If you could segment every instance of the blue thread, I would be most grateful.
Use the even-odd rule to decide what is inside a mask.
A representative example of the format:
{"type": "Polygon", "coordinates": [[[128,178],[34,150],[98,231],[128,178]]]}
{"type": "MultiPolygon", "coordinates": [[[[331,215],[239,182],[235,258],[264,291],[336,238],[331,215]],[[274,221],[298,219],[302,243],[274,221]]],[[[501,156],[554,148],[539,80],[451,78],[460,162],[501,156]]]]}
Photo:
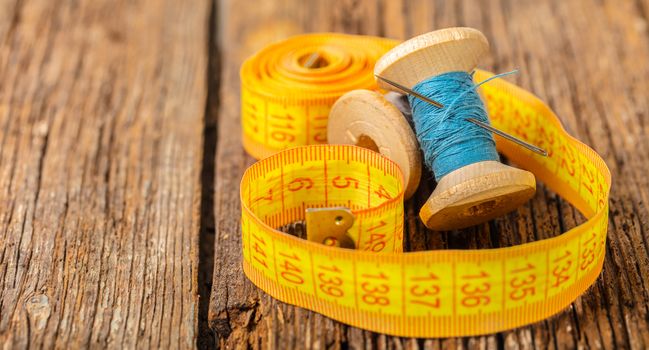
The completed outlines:
{"type": "Polygon", "coordinates": [[[494,78],[514,73],[517,71],[497,75],[478,84],[473,83],[472,74],[457,71],[442,74],[423,81],[414,86],[413,90],[442,104],[444,108],[440,109],[411,95],[409,97],[417,138],[423,151],[425,164],[432,170],[437,181],[452,171],[477,162],[492,160],[499,161],[499,157],[495,147],[495,143],[490,132],[466,120],[468,118],[474,118],[485,123],[489,123],[485,107],[476,90],[478,86],[485,83],[494,78]]]}

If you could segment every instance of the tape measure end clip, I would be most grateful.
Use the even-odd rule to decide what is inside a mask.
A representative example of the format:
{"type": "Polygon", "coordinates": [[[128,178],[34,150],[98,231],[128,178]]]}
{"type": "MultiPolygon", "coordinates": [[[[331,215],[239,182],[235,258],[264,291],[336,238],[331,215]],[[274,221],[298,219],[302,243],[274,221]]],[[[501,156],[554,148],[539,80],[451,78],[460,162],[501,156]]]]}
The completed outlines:
{"type": "Polygon", "coordinates": [[[306,222],[307,240],[330,246],[355,249],[355,245],[352,239],[347,234],[347,230],[354,224],[354,216],[349,208],[342,207],[334,207],[330,208],[306,208],[306,222]]]}

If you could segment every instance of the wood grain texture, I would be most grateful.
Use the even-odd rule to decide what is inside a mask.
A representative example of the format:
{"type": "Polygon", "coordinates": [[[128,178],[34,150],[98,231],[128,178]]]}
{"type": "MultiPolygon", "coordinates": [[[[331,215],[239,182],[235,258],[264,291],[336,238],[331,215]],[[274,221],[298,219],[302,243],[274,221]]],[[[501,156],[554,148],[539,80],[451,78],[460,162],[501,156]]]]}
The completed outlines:
{"type": "Polygon", "coordinates": [[[195,348],[197,333],[197,270],[203,123],[205,113],[209,1],[94,1],[4,0],[0,2],[0,343],[2,348],[195,348]]]}
{"type": "MultiPolygon", "coordinates": [[[[210,325],[223,348],[289,348],[470,349],[649,348],[649,210],[649,178],[645,174],[649,166],[649,133],[647,92],[649,87],[649,35],[648,31],[649,1],[586,0],[522,1],[493,0],[415,1],[398,0],[312,1],[287,0],[275,2],[256,0],[247,1],[245,9],[233,0],[219,2],[220,40],[222,67],[216,164],[215,201],[216,228],[214,275],[209,312],[210,325]],[[407,339],[376,334],[343,325],[318,314],[278,302],[256,288],[245,277],[241,268],[238,189],[239,180],[246,166],[254,161],[240,148],[239,87],[238,69],[244,58],[271,42],[294,34],[312,31],[335,31],[378,35],[402,39],[447,26],[472,26],[484,32],[491,44],[491,52],[479,66],[497,72],[520,69],[514,80],[546,101],[557,113],[570,133],[590,145],[603,156],[613,174],[608,247],[604,270],[596,284],[565,311],[545,321],[515,330],[487,336],[456,339],[407,339]]],[[[418,194],[406,204],[407,250],[506,246],[558,235],[584,221],[583,217],[564,200],[540,184],[535,197],[529,204],[506,216],[479,227],[455,232],[433,232],[426,230],[417,217],[417,212],[433,189],[430,181],[423,181],[418,194]]]]}

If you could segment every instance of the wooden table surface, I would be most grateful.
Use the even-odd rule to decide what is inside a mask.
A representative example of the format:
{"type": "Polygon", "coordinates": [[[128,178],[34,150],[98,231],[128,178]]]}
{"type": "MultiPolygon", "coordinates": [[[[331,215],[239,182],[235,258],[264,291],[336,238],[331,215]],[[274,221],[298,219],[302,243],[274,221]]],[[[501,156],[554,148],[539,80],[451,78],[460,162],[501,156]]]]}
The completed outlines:
{"type": "MultiPolygon", "coordinates": [[[[436,1],[380,0],[318,1],[151,0],[107,1],[0,0],[0,343],[3,348],[45,347],[176,348],[219,346],[226,348],[364,348],[368,349],[507,348],[649,348],[649,64],[649,1],[587,0],[470,0],[436,1]],[[378,35],[402,39],[447,26],[472,26],[484,32],[493,46],[480,67],[501,73],[517,67],[521,72],[512,79],[547,102],[561,118],[568,131],[600,153],[614,174],[605,268],[596,284],[569,308],[544,322],[493,335],[456,339],[407,339],[366,332],[273,300],[248,282],[241,270],[238,186],[242,172],[254,161],[241,149],[238,69],[244,58],[272,41],[302,32],[333,31],[378,35]]],[[[565,201],[539,183],[535,199],[517,211],[482,226],[458,232],[430,232],[417,220],[417,211],[432,189],[431,183],[423,183],[416,198],[406,203],[407,249],[412,250],[506,246],[557,235],[585,220],[565,201]]]]}

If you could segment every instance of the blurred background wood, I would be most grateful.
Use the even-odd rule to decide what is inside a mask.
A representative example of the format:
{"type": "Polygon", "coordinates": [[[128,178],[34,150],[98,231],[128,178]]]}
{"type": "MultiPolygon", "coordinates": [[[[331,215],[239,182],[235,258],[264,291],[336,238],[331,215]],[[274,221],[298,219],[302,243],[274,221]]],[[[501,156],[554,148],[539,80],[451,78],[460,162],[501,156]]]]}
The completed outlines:
{"type": "MultiPolygon", "coordinates": [[[[649,348],[649,178],[645,175],[649,166],[649,65],[649,1],[583,0],[552,1],[470,0],[428,1],[380,0],[302,1],[298,0],[90,1],[0,0],[0,342],[3,348],[45,347],[182,348],[219,346],[226,348],[343,348],[416,349],[649,348]],[[480,67],[499,72],[520,68],[514,80],[549,103],[571,133],[599,151],[614,173],[607,259],[599,281],[567,310],[543,322],[500,334],[457,339],[407,339],[371,333],[334,322],[326,317],[273,300],[248,282],[241,271],[238,186],[243,170],[254,161],[240,147],[239,67],[244,58],[272,41],[302,32],[333,31],[379,35],[403,39],[438,28],[462,25],[475,27],[486,33],[493,47],[480,67]]],[[[455,232],[430,232],[417,220],[417,211],[433,188],[425,180],[418,194],[407,205],[408,250],[505,246],[557,235],[584,220],[571,206],[541,185],[534,200],[510,215],[472,229],[455,232]]]]}
{"type": "MultiPolygon", "coordinates": [[[[649,270],[647,236],[649,220],[646,204],[649,194],[648,178],[642,174],[648,169],[647,89],[649,82],[649,35],[647,31],[648,2],[571,0],[540,1],[472,0],[436,1],[376,0],[337,1],[246,1],[243,7],[239,1],[226,0],[219,3],[217,16],[221,66],[214,204],[216,219],[214,275],[209,312],[210,325],[224,348],[355,348],[404,349],[471,348],[488,349],[515,348],[645,348],[649,346],[649,270]],[[333,31],[384,36],[401,39],[447,26],[471,26],[483,31],[491,42],[491,53],[479,66],[497,72],[519,69],[520,73],[512,79],[549,103],[571,133],[597,150],[604,158],[614,174],[608,248],[604,272],[596,284],[567,310],[545,321],[520,329],[487,336],[456,339],[407,339],[376,334],[343,325],[320,315],[276,301],[254,287],[243,275],[240,264],[238,182],[245,168],[254,161],[240,148],[239,91],[238,67],[246,57],[271,42],[298,33],[316,31],[333,31]]],[[[408,250],[506,246],[557,235],[583,222],[583,217],[562,199],[540,185],[535,198],[527,205],[507,216],[476,228],[457,232],[430,232],[418,221],[417,211],[431,192],[430,181],[424,181],[419,193],[407,204],[408,250]]]]}
{"type": "Polygon", "coordinates": [[[197,282],[203,122],[206,95],[208,22],[210,11],[209,1],[132,1],[126,2],[98,1],[0,0],[0,347],[5,349],[36,348],[194,348],[196,344],[198,303],[197,282]]]}

